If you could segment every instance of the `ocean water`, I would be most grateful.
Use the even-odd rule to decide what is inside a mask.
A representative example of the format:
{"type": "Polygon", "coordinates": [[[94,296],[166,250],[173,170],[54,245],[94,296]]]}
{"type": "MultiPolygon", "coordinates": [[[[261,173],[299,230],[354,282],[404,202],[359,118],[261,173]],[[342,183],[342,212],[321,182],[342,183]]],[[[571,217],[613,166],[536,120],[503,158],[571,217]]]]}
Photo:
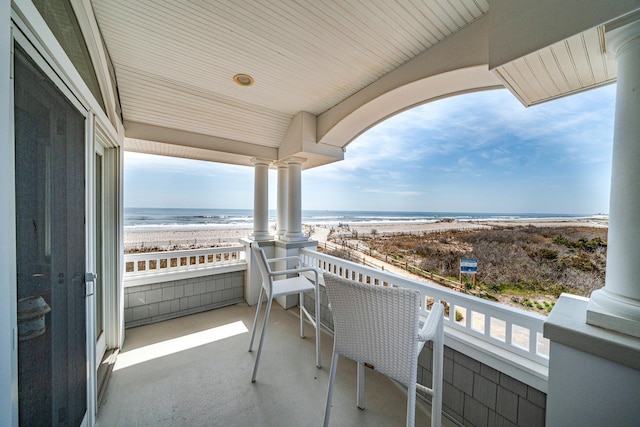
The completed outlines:
{"type": "MultiPolygon", "coordinates": [[[[124,215],[124,231],[144,231],[253,228],[253,209],[199,209],[177,208],[125,208],[124,215]]],[[[460,221],[488,220],[495,221],[550,219],[567,219],[590,218],[603,215],[585,215],[522,213],[517,214],[507,213],[471,213],[449,212],[405,212],[359,211],[307,210],[302,210],[302,222],[306,224],[319,225],[336,225],[343,223],[366,225],[396,223],[426,223],[435,222],[445,219],[452,219],[460,221]]],[[[276,210],[269,210],[269,226],[276,223],[276,210]]]]}

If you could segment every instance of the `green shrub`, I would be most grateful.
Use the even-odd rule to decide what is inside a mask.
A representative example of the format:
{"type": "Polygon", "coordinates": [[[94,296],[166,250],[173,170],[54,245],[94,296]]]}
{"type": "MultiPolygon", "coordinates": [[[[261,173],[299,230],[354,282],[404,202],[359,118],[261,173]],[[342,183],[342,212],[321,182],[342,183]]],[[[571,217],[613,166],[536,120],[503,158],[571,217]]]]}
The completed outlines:
{"type": "Polygon", "coordinates": [[[542,250],[541,248],[539,255],[543,260],[552,261],[556,260],[558,258],[559,252],[556,250],[551,249],[547,248],[543,248],[542,250]]]}

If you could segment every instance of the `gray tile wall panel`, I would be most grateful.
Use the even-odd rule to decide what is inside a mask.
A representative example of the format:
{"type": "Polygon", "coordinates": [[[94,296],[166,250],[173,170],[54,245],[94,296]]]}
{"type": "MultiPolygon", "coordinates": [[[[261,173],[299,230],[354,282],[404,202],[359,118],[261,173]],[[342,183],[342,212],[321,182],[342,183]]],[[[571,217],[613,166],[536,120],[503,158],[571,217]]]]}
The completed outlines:
{"type": "Polygon", "coordinates": [[[175,287],[171,286],[173,287],[166,287],[162,289],[162,297],[163,301],[169,301],[175,298],[175,287]]]}
{"type": "Polygon", "coordinates": [[[521,396],[526,398],[528,386],[516,380],[511,377],[501,373],[500,381],[500,385],[509,390],[521,396]]]}
{"type": "Polygon", "coordinates": [[[496,411],[510,421],[516,423],[517,421],[518,408],[518,404],[519,396],[516,394],[502,387],[498,387],[497,392],[497,396],[496,411]]]}
{"type": "Polygon", "coordinates": [[[465,396],[464,411],[464,421],[465,426],[475,426],[480,427],[488,425],[488,415],[489,411],[487,407],[480,402],[468,396],[465,396]]]}
{"type": "Polygon", "coordinates": [[[455,352],[454,355],[454,362],[458,365],[463,366],[473,371],[473,372],[480,373],[480,369],[481,363],[461,353],[455,352]]]}
{"type": "Polygon", "coordinates": [[[133,327],[208,310],[244,301],[244,271],[239,271],[210,276],[166,282],[155,284],[125,288],[124,302],[125,306],[125,327],[133,327]]]}
{"type": "Polygon", "coordinates": [[[514,423],[503,417],[495,412],[491,411],[489,411],[488,422],[487,426],[498,427],[517,427],[517,424],[514,423]]]}
{"type": "Polygon", "coordinates": [[[499,383],[500,373],[500,372],[486,365],[482,364],[481,366],[480,375],[483,377],[488,379],[493,382],[497,384],[499,383]]]}
{"type": "Polygon", "coordinates": [[[541,392],[538,390],[532,387],[528,387],[527,397],[527,401],[528,400],[538,406],[546,409],[546,394],[541,392]]]}
{"type": "Polygon", "coordinates": [[[518,425],[524,427],[536,427],[544,424],[545,420],[545,410],[542,408],[525,399],[519,399],[518,410],[518,425]]]}
{"type": "Polygon", "coordinates": [[[473,393],[473,386],[474,372],[471,370],[461,365],[456,364],[454,363],[453,382],[453,386],[459,389],[471,397],[473,393]]]}
{"type": "Polygon", "coordinates": [[[478,374],[476,374],[474,379],[473,394],[473,398],[477,400],[490,409],[495,410],[496,408],[496,402],[497,384],[485,378],[478,374]]]}

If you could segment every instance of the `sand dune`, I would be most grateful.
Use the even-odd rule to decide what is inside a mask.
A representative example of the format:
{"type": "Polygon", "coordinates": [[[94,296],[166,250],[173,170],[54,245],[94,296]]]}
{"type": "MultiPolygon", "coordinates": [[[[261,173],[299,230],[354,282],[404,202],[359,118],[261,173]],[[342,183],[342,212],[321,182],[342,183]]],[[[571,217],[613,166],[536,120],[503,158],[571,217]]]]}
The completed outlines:
{"type": "MultiPolygon", "coordinates": [[[[537,226],[542,227],[587,227],[608,228],[608,220],[601,218],[586,218],[588,219],[550,220],[478,221],[446,221],[431,223],[381,223],[377,224],[343,223],[342,227],[327,225],[304,225],[305,233],[310,227],[314,230],[311,238],[320,242],[326,241],[332,228],[336,234],[346,237],[356,232],[360,235],[369,235],[373,231],[379,235],[394,233],[423,233],[467,229],[485,229],[495,227],[537,226]]],[[[237,243],[239,238],[248,237],[251,233],[252,229],[202,229],[204,230],[154,231],[125,231],[124,240],[125,252],[143,247],[157,250],[182,249],[193,247],[204,247],[216,245],[227,245],[237,243]]]]}

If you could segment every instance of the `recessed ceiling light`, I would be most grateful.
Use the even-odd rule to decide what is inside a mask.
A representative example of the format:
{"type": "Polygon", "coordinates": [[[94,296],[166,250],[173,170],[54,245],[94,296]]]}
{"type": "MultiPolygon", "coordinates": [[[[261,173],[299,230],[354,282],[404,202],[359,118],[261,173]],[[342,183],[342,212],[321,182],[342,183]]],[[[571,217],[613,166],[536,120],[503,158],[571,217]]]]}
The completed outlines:
{"type": "Polygon", "coordinates": [[[249,86],[253,85],[254,81],[254,80],[250,75],[244,74],[236,74],[233,78],[233,79],[238,85],[245,86],[249,86]]]}

